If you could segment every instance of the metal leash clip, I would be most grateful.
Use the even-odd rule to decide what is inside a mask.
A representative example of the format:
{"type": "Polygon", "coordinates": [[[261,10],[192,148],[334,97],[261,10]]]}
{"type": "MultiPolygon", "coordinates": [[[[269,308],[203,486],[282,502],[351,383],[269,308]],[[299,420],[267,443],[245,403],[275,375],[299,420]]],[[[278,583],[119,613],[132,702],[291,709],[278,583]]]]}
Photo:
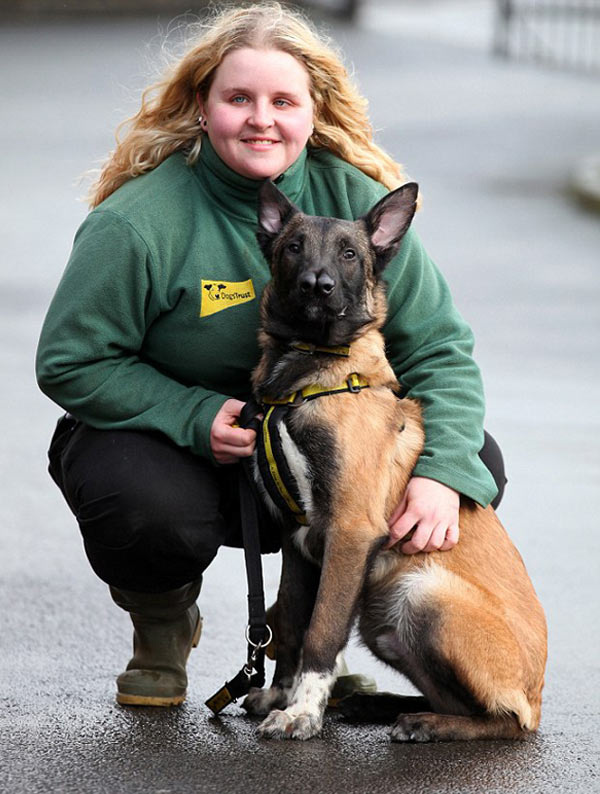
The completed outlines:
{"type": "MultiPolygon", "coordinates": [[[[266,623],[266,627],[268,634],[266,639],[254,644],[250,638],[250,625],[247,626],[245,635],[248,646],[248,659],[246,664],[243,669],[249,679],[253,676],[253,670],[260,672],[258,667],[259,659],[259,655],[262,649],[266,649],[271,642],[273,637],[272,631],[269,625],[266,623]]],[[[264,657],[263,655],[262,669],[264,674],[264,657]]]]}
{"type": "Polygon", "coordinates": [[[246,629],[246,639],[248,646],[248,654],[247,661],[239,672],[234,678],[227,682],[211,697],[204,702],[212,712],[217,715],[232,702],[236,702],[238,698],[246,695],[252,687],[261,688],[264,684],[264,650],[270,643],[273,636],[271,628],[266,624],[267,638],[255,644],[250,638],[250,628],[249,624],[246,629]]]}

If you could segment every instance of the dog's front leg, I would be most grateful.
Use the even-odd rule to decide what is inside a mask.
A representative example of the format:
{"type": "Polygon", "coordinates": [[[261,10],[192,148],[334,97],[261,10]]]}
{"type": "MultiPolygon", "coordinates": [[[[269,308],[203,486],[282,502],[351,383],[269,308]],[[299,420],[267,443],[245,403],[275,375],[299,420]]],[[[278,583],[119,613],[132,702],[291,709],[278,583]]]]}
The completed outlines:
{"type": "Polygon", "coordinates": [[[269,611],[268,620],[273,632],[273,644],[276,657],[276,667],[271,687],[266,689],[252,688],[242,705],[249,713],[256,715],[267,715],[273,708],[282,709],[287,706],[294,688],[299,668],[302,645],[312,614],[320,579],[320,569],[303,557],[292,540],[292,531],[285,531],[282,540],[282,571],[277,601],[269,611]]]}
{"type": "Polygon", "coordinates": [[[282,738],[309,739],[321,732],[323,718],[329,694],[335,679],[336,659],[347,643],[353,616],[365,577],[369,557],[374,545],[373,535],[362,535],[337,529],[328,533],[322,572],[316,602],[303,647],[301,668],[289,706],[284,710],[272,711],[259,727],[258,732],[266,738],[282,738]]]}

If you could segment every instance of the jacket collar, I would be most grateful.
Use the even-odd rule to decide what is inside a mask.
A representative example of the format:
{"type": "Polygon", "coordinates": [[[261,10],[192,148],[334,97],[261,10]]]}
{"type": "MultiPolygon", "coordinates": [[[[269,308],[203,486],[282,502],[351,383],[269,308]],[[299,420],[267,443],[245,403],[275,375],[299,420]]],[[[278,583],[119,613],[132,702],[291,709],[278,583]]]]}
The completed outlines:
{"type": "MultiPolygon", "coordinates": [[[[211,144],[208,136],[204,136],[199,158],[193,167],[204,187],[221,209],[228,214],[256,223],[258,195],[263,180],[254,180],[243,176],[232,170],[217,154],[211,144]]],[[[303,191],[308,174],[307,163],[307,152],[306,147],[297,159],[284,173],[274,180],[277,185],[291,201],[297,201],[303,191]]]]}

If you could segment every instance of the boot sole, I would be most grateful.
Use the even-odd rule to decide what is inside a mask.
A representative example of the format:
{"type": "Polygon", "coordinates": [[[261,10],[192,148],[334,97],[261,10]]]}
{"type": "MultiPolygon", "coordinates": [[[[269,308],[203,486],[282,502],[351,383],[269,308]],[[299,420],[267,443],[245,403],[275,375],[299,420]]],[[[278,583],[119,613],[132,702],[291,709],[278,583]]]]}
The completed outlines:
{"type": "Polygon", "coordinates": [[[122,693],[117,693],[116,700],[120,705],[166,707],[181,705],[185,701],[186,695],[184,694],[180,696],[172,697],[157,697],[130,695],[122,693]]]}
{"type": "MultiPolygon", "coordinates": [[[[165,697],[135,695],[120,692],[117,692],[116,701],[119,705],[140,706],[168,707],[181,705],[186,699],[186,693],[177,696],[165,697]]],[[[202,631],[203,625],[203,621],[202,617],[199,613],[188,657],[192,649],[198,646],[202,631]]]]}

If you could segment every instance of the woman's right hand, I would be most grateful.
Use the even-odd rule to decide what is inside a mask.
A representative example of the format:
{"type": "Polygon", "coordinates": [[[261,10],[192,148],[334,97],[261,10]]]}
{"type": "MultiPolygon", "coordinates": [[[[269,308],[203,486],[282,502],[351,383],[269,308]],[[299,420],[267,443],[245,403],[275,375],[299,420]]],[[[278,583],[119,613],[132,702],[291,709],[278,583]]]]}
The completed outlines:
{"type": "Polygon", "coordinates": [[[235,399],[228,399],[222,406],[216,415],[211,427],[210,438],[211,450],[216,461],[221,464],[229,464],[238,462],[240,458],[249,457],[254,452],[256,435],[255,430],[243,429],[236,425],[245,403],[235,399]]]}

